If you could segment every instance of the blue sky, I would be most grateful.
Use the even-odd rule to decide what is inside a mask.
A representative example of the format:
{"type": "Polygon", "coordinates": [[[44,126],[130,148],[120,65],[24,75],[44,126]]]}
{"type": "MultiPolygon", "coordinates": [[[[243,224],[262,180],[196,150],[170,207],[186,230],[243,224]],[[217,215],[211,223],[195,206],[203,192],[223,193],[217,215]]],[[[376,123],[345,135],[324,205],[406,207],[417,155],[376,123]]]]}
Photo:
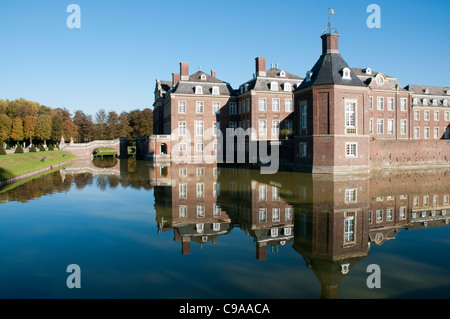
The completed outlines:
{"type": "Polygon", "coordinates": [[[205,73],[215,68],[218,77],[235,87],[251,78],[254,71],[254,59],[258,56],[267,57],[267,65],[278,63],[280,68],[302,77],[314,65],[321,52],[320,34],[327,24],[329,6],[335,10],[332,23],[340,32],[340,52],[351,67],[365,67],[397,77],[402,85],[415,84],[450,86],[448,16],[450,12],[450,1],[379,1],[375,0],[317,1],[290,0],[280,1],[220,1],[193,0],[189,1],[97,0],[0,0],[0,99],[14,99],[22,97],[52,107],[64,107],[73,112],[80,109],[93,116],[101,108],[118,112],[151,107],[154,101],[153,92],[156,79],[170,80],[172,72],[179,72],[179,61],[189,62],[191,74],[200,67],[205,73]],[[373,3],[381,7],[381,29],[369,29],[365,22],[370,14],[366,12],[367,6],[373,3]],[[81,29],[69,29],[66,24],[68,6],[73,3],[81,7],[81,29]]]}

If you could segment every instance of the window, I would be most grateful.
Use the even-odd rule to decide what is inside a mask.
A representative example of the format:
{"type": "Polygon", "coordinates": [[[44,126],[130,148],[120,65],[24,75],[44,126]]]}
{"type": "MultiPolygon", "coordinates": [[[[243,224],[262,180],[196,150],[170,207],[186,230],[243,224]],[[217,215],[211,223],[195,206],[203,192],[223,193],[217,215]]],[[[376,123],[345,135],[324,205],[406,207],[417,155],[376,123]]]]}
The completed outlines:
{"type": "MultiPolygon", "coordinates": [[[[300,129],[304,129],[306,130],[307,126],[307,101],[301,101],[300,104],[300,129]]],[[[304,130],[303,134],[306,134],[306,131],[305,132],[304,130]]]]}
{"type": "Polygon", "coordinates": [[[438,106],[438,102],[437,99],[433,99],[432,102],[432,104],[436,106],[437,104],[438,106]]]}
{"type": "Polygon", "coordinates": [[[236,114],[236,102],[230,102],[229,110],[229,114],[234,115],[236,114]]]}
{"type": "Polygon", "coordinates": [[[344,79],[351,80],[351,73],[349,68],[344,68],[342,71],[342,78],[344,79]]]}
{"type": "Polygon", "coordinates": [[[178,106],[178,112],[181,113],[186,113],[186,102],[184,101],[179,101],[178,106]]]}
{"type": "Polygon", "coordinates": [[[213,230],[216,231],[220,231],[220,223],[213,223],[213,230]]]}
{"type": "Polygon", "coordinates": [[[429,205],[429,197],[427,196],[423,196],[423,206],[426,207],[429,205]]]}
{"type": "Polygon", "coordinates": [[[450,112],[444,112],[444,120],[446,121],[450,121],[450,112]]]}
{"type": "Polygon", "coordinates": [[[425,127],[424,130],[424,137],[425,139],[429,139],[430,137],[430,129],[429,127],[425,127]]]}
{"type": "Polygon", "coordinates": [[[250,112],[250,100],[248,99],[247,98],[246,103],[247,107],[246,105],[246,111],[249,112],[250,112]]]}
{"type": "Polygon", "coordinates": [[[443,100],[442,102],[443,106],[448,106],[448,101],[447,100],[443,100]]]}
{"type": "Polygon", "coordinates": [[[235,122],[229,122],[229,128],[234,129],[238,128],[237,127],[237,123],[235,122]]]}
{"type": "Polygon", "coordinates": [[[378,85],[380,85],[380,86],[384,84],[384,78],[380,75],[378,75],[376,79],[378,85]]]}
{"type": "Polygon", "coordinates": [[[260,185],[259,188],[259,201],[265,201],[266,199],[267,189],[265,185],[260,185]]]}
{"type": "Polygon", "coordinates": [[[401,220],[405,220],[406,218],[407,207],[406,206],[402,206],[401,208],[400,206],[400,210],[399,219],[401,220]]]}
{"type": "Polygon", "coordinates": [[[270,90],[273,91],[278,91],[278,83],[276,82],[271,82],[270,85],[270,90]]]}
{"type": "Polygon", "coordinates": [[[421,104],[425,105],[423,106],[428,105],[428,100],[427,99],[423,99],[423,103],[421,104]]]}
{"type": "Polygon", "coordinates": [[[290,83],[285,83],[284,86],[284,91],[288,92],[292,91],[292,87],[290,83]]]}
{"type": "Polygon", "coordinates": [[[266,134],[267,136],[267,127],[266,120],[259,120],[259,135],[265,136],[266,134]]]}
{"type": "Polygon", "coordinates": [[[369,98],[369,110],[373,110],[373,98],[371,95],[369,98]]]}
{"type": "Polygon", "coordinates": [[[346,189],[345,192],[345,202],[348,203],[353,203],[357,201],[357,190],[355,189],[346,189]]]}
{"type": "Polygon", "coordinates": [[[179,122],[179,131],[178,129],[179,133],[179,136],[185,136],[186,134],[186,122],[179,122]]]}
{"type": "Polygon", "coordinates": [[[384,98],[382,97],[378,97],[377,100],[377,110],[383,110],[384,108],[384,98]]]}
{"type": "Polygon", "coordinates": [[[292,104],[293,106],[292,102],[292,99],[285,99],[285,111],[287,112],[291,112],[293,111],[292,104]]]}
{"type": "Polygon", "coordinates": [[[390,119],[388,120],[387,121],[387,134],[391,135],[394,134],[394,120],[390,119]]]}
{"type": "Polygon", "coordinates": [[[293,128],[293,125],[292,120],[286,120],[285,123],[285,129],[292,132],[293,128]]]}
{"type": "Polygon", "coordinates": [[[196,150],[200,152],[204,150],[204,144],[202,143],[197,143],[196,146],[196,150]]]}
{"type": "Polygon", "coordinates": [[[203,121],[196,121],[196,136],[203,136],[204,130],[204,125],[203,121]]]}
{"type": "Polygon", "coordinates": [[[419,127],[415,127],[414,130],[414,137],[415,139],[419,139],[420,137],[420,129],[419,127]]]}
{"type": "Polygon", "coordinates": [[[272,135],[274,136],[278,136],[280,131],[280,121],[276,120],[273,120],[272,123],[272,135]]]}
{"type": "Polygon", "coordinates": [[[416,105],[418,104],[418,98],[413,98],[413,104],[416,105]]]}
{"type": "Polygon", "coordinates": [[[372,135],[373,135],[373,118],[370,118],[369,121],[369,134],[372,135]]]}
{"type": "Polygon", "coordinates": [[[179,187],[179,198],[187,198],[187,184],[180,184],[179,187]]]}
{"type": "Polygon", "coordinates": [[[202,101],[198,101],[197,103],[196,101],[196,112],[197,114],[201,114],[204,113],[204,103],[202,101]]]}
{"type": "Polygon", "coordinates": [[[388,221],[392,221],[393,219],[393,208],[387,208],[386,215],[386,220],[388,221]]]}
{"type": "Polygon", "coordinates": [[[203,87],[201,86],[196,86],[195,89],[195,94],[203,94],[203,87]]]}
{"type": "Polygon", "coordinates": [[[267,213],[265,208],[260,208],[259,211],[259,222],[262,223],[266,222],[267,220],[267,213]]]}
{"type": "Polygon", "coordinates": [[[407,120],[401,120],[400,125],[401,125],[400,130],[400,134],[405,135],[407,134],[407,120]]]}
{"type": "Polygon", "coordinates": [[[186,218],[187,216],[187,207],[184,205],[180,205],[179,208],[179,217],[182,218],[186,218]]]}
{"type": "Polygon", "coordinates": [[[414,111],[414,120],[420,120],[420,112],[421,111],[418,110],[414,111]]]}
{"type": "Polygon", "coordinates": [[[346,128],[356,128],[356,113],[355,115],[356,109],[356,104],[354,103],[346,103],[345,110],[345,122],[346,128]]]}
{"type": "Polygon", "coordinates": [[[434,121],[439,121],[439,111],[434,111],[434,121]]]}
{"type": "Polygon", "coordinates": [[[207,78],[205,74],[202,74],[200,78],[202,80],[206,80],[207,78]]]}
{"type": "Polygon", "coordinates": [[[280,99],[275,98],[273,99],[272,100],[272,111],[277,112],[281,111],[280,110],[280,99]]]}
{"type": "Polygon", "coordinates": [[[291,220],[293,217],[293,208],[291,207],[286,207],[285,210],[285,220],[291,220]]]}
{"type": "Polygon", "coordinates": [[[220,103],[218,102],[213,102],[213,113],[218,114],[220,113],[220,103]]]}
{"type": "Polygon", "coordinates": [[[382,135],[384,134],[384,120],[382,119],[378,119],[377,122],[377,134],[382,135]]]}
{"type": "Polygon", "coordinates": [[[345,214],[344,231],[344,243],[353,243],[355,240],[355,235],[354,237],[355,229],[355,213],[347,213],[345,214]]]}
{"type": "Polygon", "coordinates": [[[357,144],[355,143],[346,143],[345,147],[346,157],[356,157],[357,155],[357,144]]]}
{"type": "Polygon", "coordinates": [[[274,186],[272,186],[272,200],[279,200],[280,198],[280,189],[278,187],[274,186]]]}
{"type": "Polygon", "coordinates": [[[204,218],[205,216],[205,212],[204,205],[200,204],[201,205],[197,205],[197,218],[204,218]]]}
{"type": "Polygon", "coordinates": [[[280,73],[280,77],[285,77],[286,75],[285,71],[281,71],[280,73]]]}
{"type": "Polygon", "coordinates": [[[203,198],[204,196],[204,184],[202,183],[197,183],[197,198],[203,198]]]}
{"type": "Polygon", "coordinates": [[[407,99],[405,98],[401,98],[400,103],[400,107],[401,111],[407,111],[407,99]]]}
{"type": "Polygon", "coordinates": [[[439,139],[439,129],[440,128],[436,127],[434,129],[434,139],[439,139]]]}
{"type": "Polygon", "coordinates": [[[381,209],[377,210],[376,211],[376,222],[381,222],[383,219],[383,210],[381,209]]]}
{"type": "Polygon", "coordinates": [[[267,109],[267,100],[264,98],[260,98],[259,101],[259,111],[266,111],[267,109]]]}
{"type": "Polygon", "coordinates": [[[275,222],[279,222],[280,220],[280,209],[278,208],[272,208],[272,221],[275,222]]]}
{"type": "Polygon", "coordinates": [[[449,139],[450,137],[450,126],[448,127],[447,127],[445,131],[444,136],[445,139],[449,139]]]}
{"type": "Polygon", "coordinates": [[[307,156],[307,143],[303,143],[303,142],[299,144],[299,156],[304,158],[305,157],[307,156]]]}
{"type": "Polygon", "coordinates": [[[212,89],[212,94],[215,95],[219,95],[219,87],[215,86],[213,86],[212,89]]]}
{"type": "Polygon", "coordinates": [[[180,143],[179,146],[179,150],[182,151],[187,151],[187,144],[185,143],[180,143]]]}
{"type": "Polygon", "coordinates": [[[388,98],[388,109],[389,111],[393,111],[394,109],[394,99],[392,98],[388,98]]]}

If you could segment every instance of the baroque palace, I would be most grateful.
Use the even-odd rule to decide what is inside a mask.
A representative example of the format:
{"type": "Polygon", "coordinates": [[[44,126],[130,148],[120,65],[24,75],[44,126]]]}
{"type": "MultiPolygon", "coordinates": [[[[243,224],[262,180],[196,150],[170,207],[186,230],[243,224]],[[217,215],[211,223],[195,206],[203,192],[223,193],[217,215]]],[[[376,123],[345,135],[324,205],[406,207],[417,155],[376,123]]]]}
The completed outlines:
{"type": "Polygon", "coordinates": [[[369,68],[350,68],[339,52],[339,33],[334,29],[329,28],[321,34],[322,54],[304,78],[273,66],[267,69],[265,57],[257,57],[254,76],[236,89],[228,83],[218,79],[214,70],[209,74],[201,71],[189,74],[189,63],[181,61],[179,73],[172,73],[172,81],[157,81],[155,91],[154,116],[154,136],[148,137],[148,156],[154,161],[175,161],[179,163],[202,162],[225,162],[225,157],[233,159],[242,148],[251,163],[268,163],[261,160],[251,162],[251,143],[258,142],[257,150],[264,150],[268,153],[276,151],[281,168],[316,173],[331,173],[368,172],[373,169],[386,168],[413,168],[448,166],[450,158],[450,88],[419,85],[401,86],[397,78],[369,68]],[[236,132],[240,128],[245,134],[240,145],[236,132]],[[225,147],[231,137],[234,148],[225,147]]]}

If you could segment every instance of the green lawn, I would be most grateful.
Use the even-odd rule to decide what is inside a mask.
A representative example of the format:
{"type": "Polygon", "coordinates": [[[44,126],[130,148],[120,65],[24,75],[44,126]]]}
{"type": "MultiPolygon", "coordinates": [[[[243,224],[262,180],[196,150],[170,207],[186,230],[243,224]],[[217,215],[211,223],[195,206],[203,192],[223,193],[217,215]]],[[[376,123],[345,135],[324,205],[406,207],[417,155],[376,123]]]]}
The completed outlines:
{"type": "Polygon", "coordinates": [[[94,156],[113,156],[117,155],[117,153],[114,148],[106,147],[102,147],[94,150],[94,156]]]}
{"type": "Polygon", "coordinates": [[[59,151],[50,151],[46,152],[29,153],[17,154],[12,154],[0,156],[0,180],[2,180],[17,176],[43,168],[65,162],[75,158],[75,156],[67,152],[59,151]],[[45,161],[40,161],[45,157],[46,157],[45,161]]]}

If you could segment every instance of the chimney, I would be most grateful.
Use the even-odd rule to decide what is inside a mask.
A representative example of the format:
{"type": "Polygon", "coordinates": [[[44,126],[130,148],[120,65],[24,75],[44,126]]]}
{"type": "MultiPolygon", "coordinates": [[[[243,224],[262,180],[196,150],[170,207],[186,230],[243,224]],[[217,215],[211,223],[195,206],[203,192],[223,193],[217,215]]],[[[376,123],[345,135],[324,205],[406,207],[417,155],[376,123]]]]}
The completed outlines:
{"type": "Polygon", "coordinates": [[[175,87],[176,83],[177,85],[180,80],[180,74],[178,73],[172,73],[172,87],[175,87]]]}
{"type": "Polygon", "coordinates": [[[256,76],[266,76],[266,58],[262,57],[258,57],[254,60],[256,60],[256,76]]]}
{"type": "Polygon", "coordinates": [[[189,63],[187,62],[181,62],[180,65],[180,80],[184,81],[188,81],[189,79],[189,63]]]}
{"type": "Polygon", "coordinates": [[[182,237],[182,255],[190,255],[191,253],[190,241],[190,237],[182,237]]]}
{"type": "Polygon", "coordinates": [[[267,260],[266,243],[257,243],[256,246],[256,259],[259,261],[263,261],[267,260]]]}
{"type": "Polygon", "coordinates": [[[215,70],[211,70],[211,76],[215,78],[216,78],[216,71],[215,70]]]}
{"type": "Polygon", "coordinates": [[[323,50],[322,54],[339,54],[339,50],[338,45],[339,34],[335,33],[327,33],[321,36],[322,40],[322,46],[323,50]]]}

